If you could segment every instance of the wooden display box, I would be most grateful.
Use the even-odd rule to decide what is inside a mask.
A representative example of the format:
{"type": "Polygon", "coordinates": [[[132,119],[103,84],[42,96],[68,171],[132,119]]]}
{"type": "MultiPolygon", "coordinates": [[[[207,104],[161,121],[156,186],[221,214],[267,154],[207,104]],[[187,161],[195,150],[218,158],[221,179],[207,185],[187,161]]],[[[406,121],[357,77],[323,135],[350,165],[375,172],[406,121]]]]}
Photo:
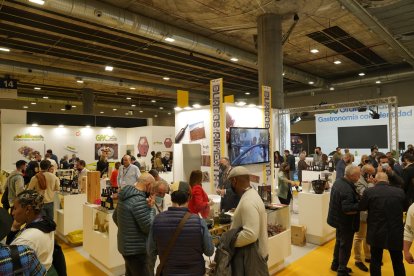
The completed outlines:
{"type": "Polygon", "coordinates": [[[87,202],[90,203],[94,204],[96,200],[100,198],[100,172],[98,171],[90,171],[88,172],[87,173],[87,202]]]}
{"type": "Polygon", "coordinates": [[[306,227],[301,225],[297,225],[299,226],[291,226],[291,241],[292,245],[303,246],[307,245],[306,244],[306,227]]]}

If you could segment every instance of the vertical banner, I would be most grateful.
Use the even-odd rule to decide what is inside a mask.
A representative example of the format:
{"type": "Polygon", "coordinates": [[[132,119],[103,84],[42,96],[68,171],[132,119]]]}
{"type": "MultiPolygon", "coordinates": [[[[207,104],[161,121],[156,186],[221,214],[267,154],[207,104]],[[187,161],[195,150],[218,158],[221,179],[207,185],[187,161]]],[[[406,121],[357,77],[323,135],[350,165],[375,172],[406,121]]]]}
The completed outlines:
{"type": "Polygon", "coordinates": [[[263,111],[264,121],[263,119],[264,127],[269,130],[269,162],[263,165],[263,176],[264,182],[263,180],[264,185],[271,185],[271,191],[273,191],[273,161],[274,163],[273,156],[273,127],[272,123],[271,104],[271,87],[267,86],[262,86],[262,99],[263,111]]]}
{"type": "Polygon", "coordinates": [[[211,124],[211,154],[212,158],[211,175],[211,190],[214,192],[219,183],[219,161],[221,157],[222,152],[222,146],[224,149],[225,139],[225,134],[223,137],[223,133],[225,133],[225,125],[223,124],[224,120],[222,98],[223,100],[223,79],[222,78],[218,79],[210,80],[210,94],[211,124]],[[221,142],[223,139],[223,143],[221,142]]]}

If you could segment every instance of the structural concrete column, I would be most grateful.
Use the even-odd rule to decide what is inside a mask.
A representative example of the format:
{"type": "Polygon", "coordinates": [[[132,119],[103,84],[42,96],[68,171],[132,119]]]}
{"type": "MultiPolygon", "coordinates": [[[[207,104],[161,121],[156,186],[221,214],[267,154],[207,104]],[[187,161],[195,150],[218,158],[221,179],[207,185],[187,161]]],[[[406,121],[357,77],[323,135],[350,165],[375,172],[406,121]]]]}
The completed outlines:
{"type": "Polygon", "coordinates": [[[271,13],[264,13],[257,18],[257,28],[258,34],[257,38],[258,58],[259,91],[259,99],[261,99],[262,93],[261,89],[262,85],[270,86],[272,90],[272,100],[271,104],[272,108],[284,108],[283,79],[282,72],[283,74],[283,62],[282,39],[282,17],[283,16],[271,13]]]}
{"type": "Polygon", "coordinates": [[[95,97],[92,89],[88,89],[87,88],[83,89],[82,99],[83,101],[83,114],[89,115],[93,115],[94,113],[94,99],[95,97]]]}

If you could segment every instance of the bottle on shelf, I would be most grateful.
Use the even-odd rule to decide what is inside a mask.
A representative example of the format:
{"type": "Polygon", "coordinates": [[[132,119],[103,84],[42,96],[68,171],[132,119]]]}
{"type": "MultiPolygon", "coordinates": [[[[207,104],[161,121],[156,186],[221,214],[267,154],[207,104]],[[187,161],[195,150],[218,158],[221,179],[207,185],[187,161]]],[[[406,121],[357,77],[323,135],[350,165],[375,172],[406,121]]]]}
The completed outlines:
{"type": "Polygon", "coordinates": [[[188,123],[185,127],[181,128],[181,129],[178,133],[175,138],[175,142],[176,144],[179,143],[184,136],[186,128],[188,127],[188,123]]]}
{"type": "Polygon", "coordinates": [[[99,230],[99,221],[98,214],[97,212],[95,217],[93,229],[95,231],[97,231],[99,230]]]}
{"type": "Polygon", "coordinates": [[[107,198],[106,191],[105,189],[102,189],[101,198],[101,206],[104,207],[105,207],[107,198]]]}
{"type": "Polygon", "coordinates": [[[72,181],[67,181],[66,184],[66,191],[67,193],[71,193],[71,189],[72,181]]]}
{"type": "Polygon", "coordinates": [[[79,192],[78,183],[77,181],[73,181],[72,184],[72,194],[78,194],[79,192]]]}
{"type": "Polygon", "coordinates": [[[108,194],[107,199],[105,203],[105,207],[109,210],[113,210],[114,209],[113,202],[112,194],[110,190],[108,190],[108,194]]]}

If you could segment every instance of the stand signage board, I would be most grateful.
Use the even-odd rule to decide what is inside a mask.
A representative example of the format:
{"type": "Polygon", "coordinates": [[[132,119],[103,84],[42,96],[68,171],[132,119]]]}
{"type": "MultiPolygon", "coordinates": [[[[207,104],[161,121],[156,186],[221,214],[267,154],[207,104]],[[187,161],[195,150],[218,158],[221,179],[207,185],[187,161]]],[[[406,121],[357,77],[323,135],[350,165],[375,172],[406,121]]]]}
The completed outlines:
{"type": "Polygon", "coordinates": [[[4,78],[0,79],[0,98],[8,98],[13,99],[17,98],[17,80],[13,79],[4,78]]]}
{"type": "Polygon", "coordinates": [[[211,143],[212,169],[211,173],[214,187],[217,187],[219,183],[219,162],[222,153],[225,153],[221,149],[221,140],[226,136],[222,136],[222,134],[224,127],[223,123],[224,119],[222,107],[223,91],[223,79],[215,79],[210,81],[211,117],[211,123],[212,139],[211,143]]]}
{"type": "MultiPolygon", "coordinates": [[[[273,142],[272,120],[271,111],[271,87],[267,86],[262,86],[262,103],[264,108],[263,111],[264,121],[263,119],[264,127],[269,129],[269,150],[268,154],[273,154],[272,144],[273,142]]],[[[270,162],[267,163],[263,166],[265,166],[264,173],[263,177],[265,186],[266,185],[272,185],[272,180],[273,178],[272,174],[273,170],[272,171],[273,165],[272,166],[273,160],[273,158],[269,158],[270,162]]]]}

